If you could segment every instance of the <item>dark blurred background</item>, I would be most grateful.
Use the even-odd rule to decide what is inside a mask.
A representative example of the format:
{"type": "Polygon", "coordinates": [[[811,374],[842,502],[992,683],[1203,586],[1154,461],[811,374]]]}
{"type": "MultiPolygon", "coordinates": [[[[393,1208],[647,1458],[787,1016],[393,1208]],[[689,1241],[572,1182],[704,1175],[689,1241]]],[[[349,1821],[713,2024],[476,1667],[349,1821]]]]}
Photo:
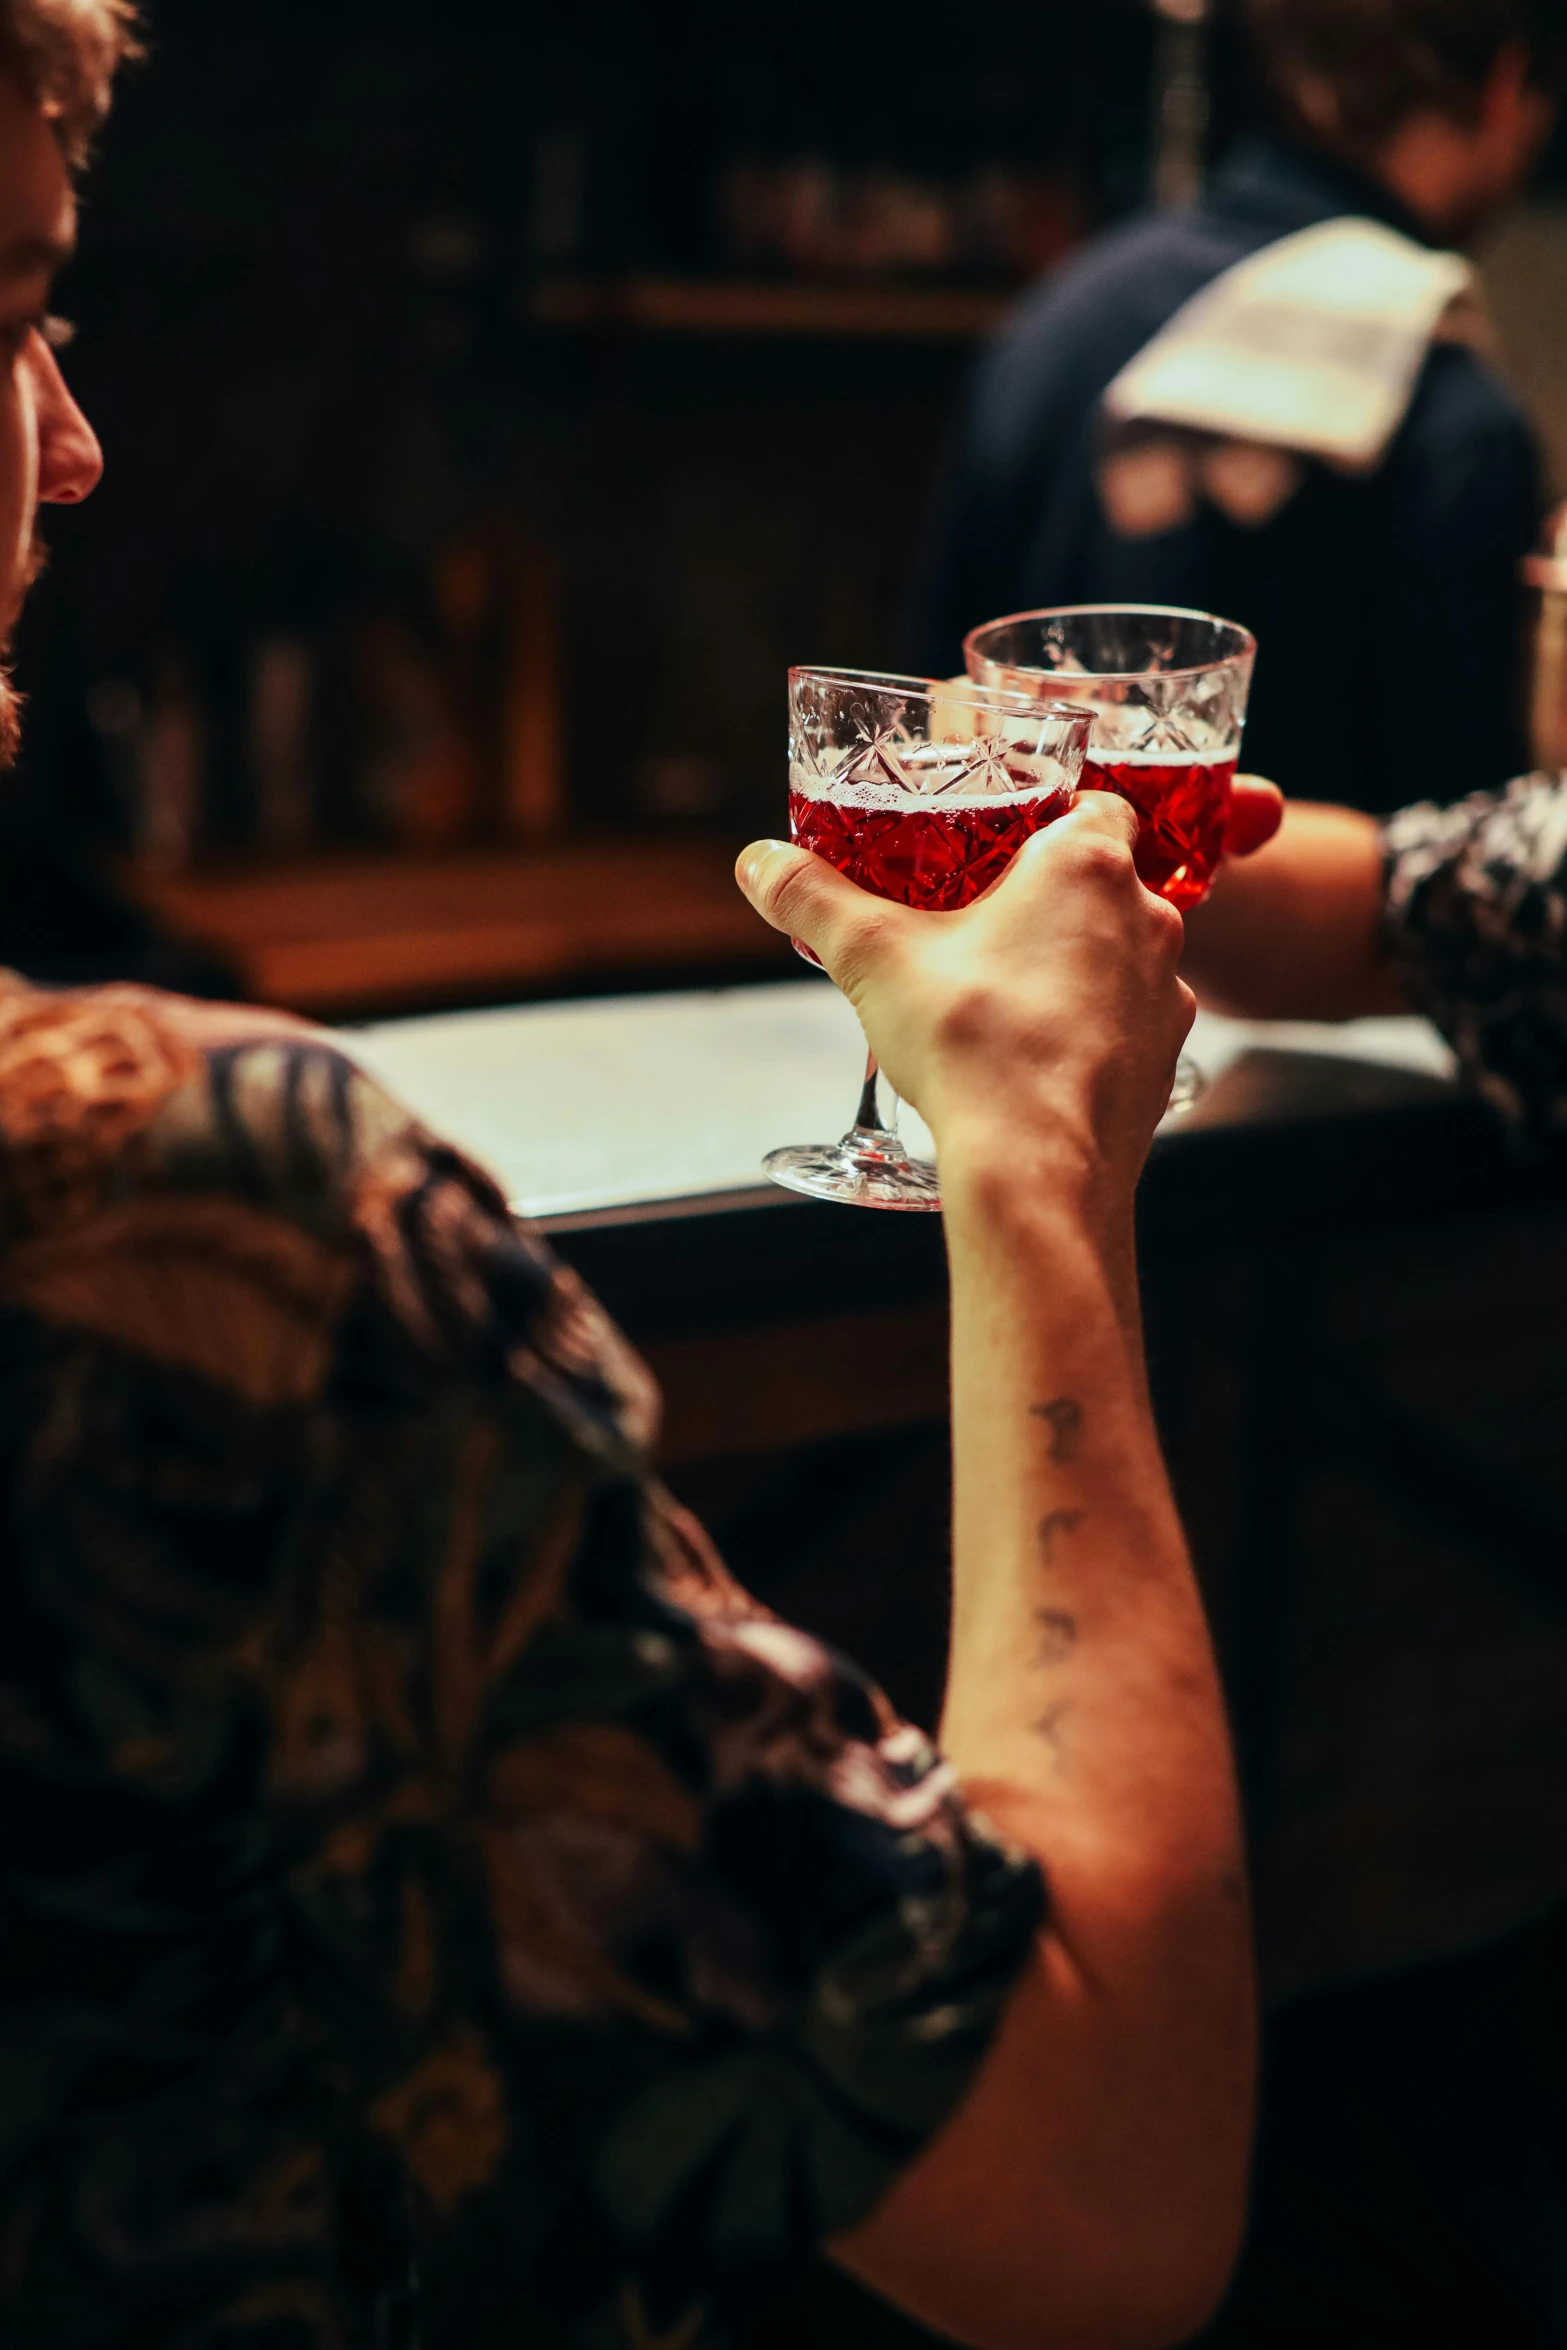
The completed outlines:
{"type": "MultiPolygon", "coordinates": [[[[1156,25],[1143,0],[994,0],[982,12],[887,0],[574,0],[250,0],[153,0],[151,58],[127,83],[87,198],[81,259],[62,295],[81,329],[71,373],[107,445],[106,485],[85,511],[50,523],[54,565],[24,626],[20,677],[34,699],[21,806],[86,856],[113,855],[164,920],[218,934],[254,990],[329,1012],[518,993],[726,965],[741,938],[708,902],[706,848],[778,821],[784,668],[791,659],[900,667],[924,515],[972,350],[1017,288],[1148,195],[1156,25]],[[692,896],[670,939],[616,940],[612,877],[598,893],[584,843],[663,842],[669,891],[692,896]],[[564,895],[598,903],[601,938],[558,950],[502,938],[506,863],[547,849],[564,895]],[[488,946],[400,953],[409,886],[436,926],[489,925],[488,946]]],[[[1212,47],[1214,156],[1260,111],[1237,40],[1221,22],[1212,47]]]]}

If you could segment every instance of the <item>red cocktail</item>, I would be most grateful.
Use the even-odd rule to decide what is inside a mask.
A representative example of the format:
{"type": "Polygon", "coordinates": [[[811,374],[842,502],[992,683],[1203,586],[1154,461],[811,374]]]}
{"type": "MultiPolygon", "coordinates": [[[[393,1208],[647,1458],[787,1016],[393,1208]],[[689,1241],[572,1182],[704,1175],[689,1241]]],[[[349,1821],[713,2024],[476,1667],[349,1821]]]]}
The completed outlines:
{"type": "MultiPolygon", "coordinates": [[[[1032,690],[1051,702],[1077,704],[1093,713],[1094,729],[1082,785],[1116,792],[1136,807],[1141,821],[1135,861],[1143,881],[1184,913],[1199,905],[1211,887],[1222,857],[1257,648],[1248,630],[1210,615],[1163,607],[1077,606],[1014,615],[974,630],[964,643],[969,678],[995,691],[1032,690]]],[[[1202,1075],[1187,1055],[1181,1056],[1172,1107],[1187,1107],[1202,1091],[1202,1075]]]]}
{"type": "Polygon", "coordinates": [[[918,910],[955,911],[973,902],[995,883],[1030,835],[1068,811],[1072,794],[1065,786],[1041,788],[1037,778],[1019,768],[1015,773],[1016,796],[965,797],[959,789],[930,802],[903,792],[894,804],[868,790],[839,798],[790,789],[791,836],[870,892],[918,910]]]}
{"type": "Polygon", "coordinates": [[[1090,749],[1081,789],[1114,791],[1136,806],[1142,821],[1134,858],[1144,883],[1184,912],[1200,903],[1211,886],[1223,854],[1238,754],[1179,760],[1156,754],[1106,753],[1090,749]]]}
{"type": "Polygon", "coordinates": [[[1143,821],[1135,860],[1146,884],[1185,912],[1202,901],[1221,861],[1256,655],[1255,641],[1244,628],[1209,615],[1159,607],[1080,606],[1018,614],[972,631],[963,648],[969,677],[992,691],[1032,690],[1052,702],[1081,704],[1095,715],[1083,787],[1112,790],[1131,801],[1143,821]]]}
{"type": "MultiPolygon", "coordinates": [[[[1073,802],[1094,720],[1087,710],[1054,708],[1038,693],[998,694],[972,687],[841,671],[791,671],[790,814],[792,837],[870,893],[920,911],[953,912],[970,904],[997,882],[1029,836],[1065,813],[1073,802]]],[[[881,1208],[932,1210],[941,1206],[935,1167],[910,1157],[896,1134],[896,1104],[884,1112],[875,1057],[870,1059],[854,1124],[838,1143],[787,1148],[770,1154],[764,1165],[773,1181],[809,1196],[881,1208]]],[[[817,958],[797,939],[797,951],[814,963],[817,958]]]]}

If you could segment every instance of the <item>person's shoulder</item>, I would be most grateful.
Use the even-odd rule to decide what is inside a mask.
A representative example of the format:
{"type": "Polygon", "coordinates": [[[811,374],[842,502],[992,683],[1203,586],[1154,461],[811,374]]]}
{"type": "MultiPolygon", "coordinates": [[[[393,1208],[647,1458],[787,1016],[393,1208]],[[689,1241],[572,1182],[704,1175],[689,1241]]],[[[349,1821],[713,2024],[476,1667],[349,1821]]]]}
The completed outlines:
{"type": "Polygon", "coordinates": [[[1098,237],[1031,289],[1018,303],[997,337],[1002,347],[1044,340],[1074,327],[1107,329],[1119,336],[1153,334],[1189,298],[1244,254],[1244,243],[1233,230],[1207,214],[1140,216],[1098,237]]]}
{"type": "Polygon", "coordinates": [[[1182,305],[1243,254],[1244,247],[1224,224],[1202,214],[1141,216],[1098,237],[1023,295],[999,327],[981,363],[978,388],[979,413],[988,431],[1005,435],[1010,425],[1027,429],[1059,404],[1072,408],[1093,404],[1124,365],[1166,324],[1182,305]]]}
{"type": "Polygon", "coordinates": [[[264,1008],[206,1002],[123,981],[94,987],[39,987],[8,971],[0,974],[0,1156],[11,1179],[32,1168],[40,1201],[54,1220],[127,1193],[222,1188],[291,1213],[297,1190],[319,1195],[348,1145],[340,1110],[350,1084],[371,1091],[333,1036],[264,1008]],[[303,1155],[281,1145],[280,1127],[308,1112],[318,1112],[318,1148],[303,1155]]]}
{"type": "Polygon", "coordinates": [[[320,1404],[365,1330],[373,1328],[378,1374],[410,1398],[458,1375],[529,1388],[584,1453],[636,1466],[649,1448],[656,1405],[649,1379],[589,1293],[512,1214],[495,1179],[413,1116],[334,1035],[268,1009],[204,1003],[133,985],[51,991],[0,971],[0,1274],[8,1297],[42,1324],[69,1327],[265,1409],[320,1404]]]}
{"type": "Polygon", "coordinates": [[[268,1009],[204,1002],[129,983],[56,990],[0,972],[0,1256],[14,1281],[20,1258],[42,1251],[171,1267],[196,1257],[274,1295],[305,1289],[338,1296],[358,1278],[400,1200],[430,1197],[451,1168],[470,1195],[475,1217],[500,1229],[506,1206],[495,1187],[431,1136],[330,1033],[268,1009]]]}
{"type": "Polygon", "coordinates": [[[1528,414],[1494,362],[1483,352],[1467,344],[1438,342],[1430,350],[1420,375],[1402,437],[1405,454],[1420,460],[1445,463],[1458,456],[1490,453],[1498,463],[1535,465],[1537,443],[1528,414]]]}

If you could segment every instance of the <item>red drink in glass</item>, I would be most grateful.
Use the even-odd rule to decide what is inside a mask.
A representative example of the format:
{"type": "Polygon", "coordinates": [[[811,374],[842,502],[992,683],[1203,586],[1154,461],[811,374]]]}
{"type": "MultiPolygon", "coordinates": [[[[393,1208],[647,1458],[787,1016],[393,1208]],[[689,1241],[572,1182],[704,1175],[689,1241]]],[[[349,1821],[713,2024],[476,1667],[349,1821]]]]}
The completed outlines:
{"type": "Polygon", "coordinates": [[[1184,912],[1198,905],[1207,894],[1222,858],[1238,754],[1172,760],[1167,754],[1098,752],[1090,745],[1081,789],[1111,791],[1125,798],[1138,810],[1142,823],[1135,854],[1138,871],[1147,886],[1184,912]]]}
{"type": "Polygon", "coordinates": [[[926,806],[905,796],[896,808],[854,798],[831,799],[790,791],[791,837],[871,893],[918,910],[953,911],[972,903],[999,879],[1027,838],[1068,811],[1070,793],[1034,790],[1014,798],[934,799],[926,806]]]}
{"type": "MultiPolygon", "coordinates": [[[[790,822],[793,839],[869,893],[914,910],[947,912],[967,907],[996,883],[1032,834],[1068,812],[1095,722],[1090,710],[1058,707],[1033,693],[996,695],[966,684],[838,670],[797,669],[790,672],[790,822]]],[[[874,1054],[869,1055],[853,1124],[837,1143],[797,1145],[770,1153],[763,1164],[771,1180],[808,1197],[897,1210],[938,1211],[941,1197],[934,1163],[910,1157],[896,1130],[874,1054]]],[[[818,958],[797,938],[796,951],[813,964],[818,958]]]]}
{"type": "Polygon", "coordinates": [[[1142,821],[1135,862],[1145,883],[1184,913],[1202,902],[1221,863],[1257,648],[1249,630],[1209,614],[1155,606],[1082,605],[1013,615],[974,629],[964,643],[969,677],[985,687],[1081,703],[1096,713],[1082,787],[1114,791],[1135,806],[1142,821]]]}

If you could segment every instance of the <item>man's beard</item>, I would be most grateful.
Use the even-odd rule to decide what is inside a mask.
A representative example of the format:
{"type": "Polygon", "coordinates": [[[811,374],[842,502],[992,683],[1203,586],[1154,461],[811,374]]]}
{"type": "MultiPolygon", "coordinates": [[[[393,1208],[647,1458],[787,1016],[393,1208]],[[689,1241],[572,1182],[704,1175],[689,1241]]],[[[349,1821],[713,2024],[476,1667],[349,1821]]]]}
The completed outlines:
{"type": "Polygon", "coordinates": [[[15,688],[9,668],[0,668],[0,774],[9,773],[15,766],[20,752],[23,699],[15,688]]]}
{"type": "MultiPolygon", "coordinates": [[[[25,706],[24,697],[17,691],[9,658],[11,647],[8,633],[0,648],[0,775],[14,768],[20,753],[22,716],[25,706]]],[[[35,531],[23,566],[16,602],[16,618],[20,617],[21,605],[47,566],[47,550],[35,531]]]]}

